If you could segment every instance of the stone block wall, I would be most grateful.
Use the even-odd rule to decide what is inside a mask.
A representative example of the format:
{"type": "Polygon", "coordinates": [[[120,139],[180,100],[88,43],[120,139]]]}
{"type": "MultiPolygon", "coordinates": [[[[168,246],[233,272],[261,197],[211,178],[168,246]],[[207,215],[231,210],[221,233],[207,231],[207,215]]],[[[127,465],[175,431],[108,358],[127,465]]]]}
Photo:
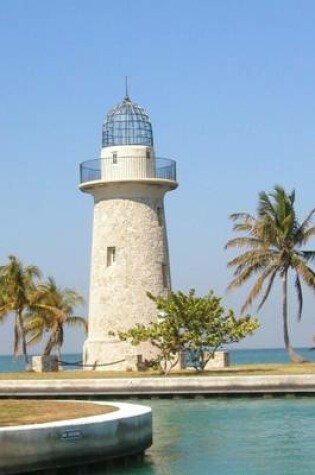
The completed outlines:
{"type": "Polygon", "coordinates": [[[216,368],[223,368],[228,367],[230,366],[229,357],[229,352],[225,351],[217,351],[213,359],[210,359],[205,368],[205,370],[210,370],[216,368]]]}
{"type": "Polygon", "coordinates": [[[33,356],[32,359],[32,370],[39,373],[42,372],[57,372],[59,368],[57,356],[53,355],[48,355],[50,356],[33,356]]]}

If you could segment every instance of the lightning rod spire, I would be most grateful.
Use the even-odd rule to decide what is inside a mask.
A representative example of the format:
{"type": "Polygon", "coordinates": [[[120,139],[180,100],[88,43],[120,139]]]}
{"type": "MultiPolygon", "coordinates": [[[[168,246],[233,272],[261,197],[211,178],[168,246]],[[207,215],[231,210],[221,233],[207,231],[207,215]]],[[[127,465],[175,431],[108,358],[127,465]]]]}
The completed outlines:
{"type": "Polygon", "coordinates": [[[128,90],[128,78],[129,77],[125,76],[125,99],[129,99],[128,90]]]}

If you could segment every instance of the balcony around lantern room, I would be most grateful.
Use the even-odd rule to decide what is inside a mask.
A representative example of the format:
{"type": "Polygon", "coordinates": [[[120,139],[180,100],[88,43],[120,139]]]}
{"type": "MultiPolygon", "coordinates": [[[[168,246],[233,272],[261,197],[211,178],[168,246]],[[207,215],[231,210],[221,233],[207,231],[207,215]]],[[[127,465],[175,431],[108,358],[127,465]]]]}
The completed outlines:
{"type": "Polygon", "coordinates": [[[176,179],[176,161],[166,158],[148,158],[148,156],[114,156],[86,161],[80,164],[80,187],[82,190],[87,187],[108,182],[121,181],[134,181],[167,182],[175,187],[177,186],[176,179]]]}

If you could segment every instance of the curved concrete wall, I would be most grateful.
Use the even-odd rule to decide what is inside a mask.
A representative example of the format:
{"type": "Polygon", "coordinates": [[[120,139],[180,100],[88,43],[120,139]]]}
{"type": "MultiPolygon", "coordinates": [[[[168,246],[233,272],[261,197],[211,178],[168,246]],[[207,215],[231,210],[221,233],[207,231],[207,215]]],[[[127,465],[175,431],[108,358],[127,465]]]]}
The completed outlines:
{"type": "Polygon", "coordinates": [[[152,416],[150,407],[121,403],[97,403],[86,402],[86,404],[105,404],[117,407],[118,411],[102,415],[57,422],[0,428],[0,475],[8,475],[65,466],[95,462],[112,458],[141,453],[152,444],[152,416]]]}

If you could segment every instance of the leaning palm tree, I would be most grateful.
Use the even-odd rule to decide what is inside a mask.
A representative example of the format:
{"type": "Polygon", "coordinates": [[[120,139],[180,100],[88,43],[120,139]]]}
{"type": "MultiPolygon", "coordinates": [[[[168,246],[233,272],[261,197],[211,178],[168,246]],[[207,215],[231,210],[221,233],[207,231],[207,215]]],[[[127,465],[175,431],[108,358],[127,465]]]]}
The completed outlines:
{"type": "Polygon", "coordinates": [[[14,313],[14,342],[13,355],[17,356],[21,347],[26,366],[29,364],[27,349],[24,316],[25,311],[32,307],[33,299],[36,288],[36,279],[40,278],[41,274],[39,268],[33,265],[23,266],[22,262],[14,256],[10,254],[8,264],[0,267],[0,317],[3,318],[11,313],[14,313]]]}
{"type": "Polygon", "coordinates": [[[47,331],[49,335],[44,350],[44,355],[50,355],[51,351],[56,348],[59,361],[61,358],[61,350],[64,340],[64,325],[74,326],[77,325],[83,327],[87,332],[87,322],[85,318],[74,315],[74,307],[84,304],[84,299],[74,291],[70,289],[59,288],[53,278],[49,277],[46,283],[40,284],[37,289],[36,303],[42,308],[34,308],[29,314],[26,321],[26,329],[29,336],[28,344],[33,344],[39,342],[47,331]]]}
{"type": "Polygon", "coordinates": [[[298,302],[298,320],[301,321],[303,305],[302,282],[315,290],[315,274],[309,265],[315,257],[315,251],[302,249],[303,247],[315,233],[315,228],[312,224],[312,220],[315,210],[313,208],[304,221],[300,223],[297,218],[294,206],[295,200],[295,191],[288,194],[282,187],[277,185],[271,193],[261,192],[259,196],[257,217],[247,213],[240,213],[232,214],[230,218],[234,221],[233,231],[246,233],[245,235],[233,239],[227,242],[225,248],[245,248],[244,252],[228,262],[228,266],[234,268],[234,277],[227,289],[233,289],[241,286],[255,275],[256,279],[242,307],[241,312],[245,311],[260,294],[263,294],[257,310],[262,308],[268,297],[276,277],[280,277],[282,284],[282,309],[284,342],[290,361],[295,362],[306,361],[293,350],[290,341],[288,323],[288,280],[290,271],[294,273],[296,291],[298,302]]]}

